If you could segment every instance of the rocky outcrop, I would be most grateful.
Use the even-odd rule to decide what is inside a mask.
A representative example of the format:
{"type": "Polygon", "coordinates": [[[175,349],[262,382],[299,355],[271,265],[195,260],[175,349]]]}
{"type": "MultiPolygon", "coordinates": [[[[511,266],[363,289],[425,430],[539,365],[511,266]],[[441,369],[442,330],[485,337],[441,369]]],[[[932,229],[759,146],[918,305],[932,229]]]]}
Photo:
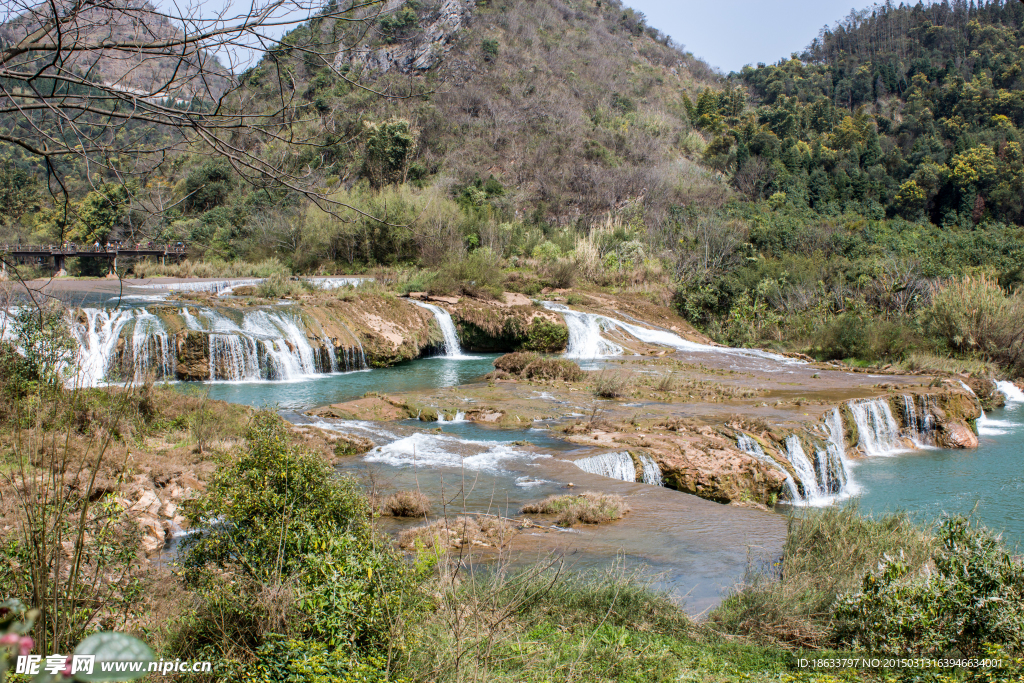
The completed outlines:
{"type": "Polygon", "coordinates": [[[508,294],[505,301],[485,301],[463,297],[457,304],[444,306],[449,311],[458,330],[461,344],[467,351],[487,353],[505,353],[522,350],[555,353],[564,351],[568,341],[568,329],[562,317],[532,304],[524,295],[508,294]]]}
{"type": "MultiPolygon", "coordinates": [[[[427,70],[438,64],[450,48],[458,33],[467,24],[475,0],[444,0],[437,12],[421,19],[421,27],[414,35],[403,41],[381,46],[362,45],[341,52],[336,56],[334,66],[337,70],[356,67],[366,71],[385,73],[393,70],[405,73],[427,70]]],[[[406,8],[405,0],[390,0],[383,9],[382,16],[391,15],[406,8]]]]}
{"type": "Polygon", "coordinates": [[[209,339],[207,333],[194,331],[182,331],[176,337],[177,359],[177,377],[183,381],[205,381],[210,379],[211,375],[209,349],[209,339]]]}
{"type": "Polygon", "coordinates": [[[628,448],[631,455],[642,453],[653,459],[658,466],[665,486],[683,492],[721,503],[750,504],[770,506],[783,497],[785,490],[785,475],[763,462],[737,449],[735,441],[706,426],[696,429],[676,426],[675,431],[637,433],[622,431],[607,427],[595,427],[592,423],[580,422],[566,430],[568,440],[584,445],[614,448],[628,448]]]}

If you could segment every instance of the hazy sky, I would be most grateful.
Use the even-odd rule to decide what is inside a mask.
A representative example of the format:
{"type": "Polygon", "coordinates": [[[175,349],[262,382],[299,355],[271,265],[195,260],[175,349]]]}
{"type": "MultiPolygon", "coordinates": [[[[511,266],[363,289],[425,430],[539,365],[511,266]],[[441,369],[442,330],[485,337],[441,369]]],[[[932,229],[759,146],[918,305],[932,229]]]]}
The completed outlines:
{"type": "Polygon", "coordinates": [[[758,62],[772,63],[806,47],[824,25],[830,25],[849,14],[853,7],[861,9],[870,5],[872,1],[830,0],[701,0],[624,0],[624,4],[644,13],[648,24],[669,35],[689,51],[727,73],[758,62]]]}

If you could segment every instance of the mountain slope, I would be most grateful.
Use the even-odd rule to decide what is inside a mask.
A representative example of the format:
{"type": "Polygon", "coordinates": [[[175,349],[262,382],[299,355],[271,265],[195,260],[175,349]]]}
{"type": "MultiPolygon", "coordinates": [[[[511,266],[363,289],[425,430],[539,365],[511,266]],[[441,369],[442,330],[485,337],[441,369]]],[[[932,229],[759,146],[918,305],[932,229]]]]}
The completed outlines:
{"type": "Polygon", "coordinates": [[[472,2],[449,1],[390,3],[363,40],[348,42],[337,34],[345,29],[312,23],[288,38],[295,48],[291,55],[275,54],[249,76],[248,85],[255,90],[271,81],[276,64],[285,64],[301,90],[347,139],[332,168],[344,182],[354,182],[361,172],[361,122],[400,118],[409,121],[418,140],[407,177],[418,182],[465,184],[492,176],[506,189],[506,204],[513,214],[563,221],[592,216],[643,196],[664,211],[671,204],[698,202],[720,205],[729,191],[721,180],[687,159],[703,150],[704,140],[690,126],[684,97],[721,80],[707,65],[675,47],[668,38],[644,24],[643,17],[615,1],[569,0],[472,2]],[[334,60],[358,81],[384,93],[419,93],[410,99],[379,99],[334,77],[331,70],[302,58],[304,46],[328,44],[353,44],[334,60]]]}

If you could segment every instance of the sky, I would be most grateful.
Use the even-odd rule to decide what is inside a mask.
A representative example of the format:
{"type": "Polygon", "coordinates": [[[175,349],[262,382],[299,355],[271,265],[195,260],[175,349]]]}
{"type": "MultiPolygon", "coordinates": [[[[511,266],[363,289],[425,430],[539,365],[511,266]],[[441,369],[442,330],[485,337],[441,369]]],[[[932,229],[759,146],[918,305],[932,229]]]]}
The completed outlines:
{"type": "Polygon", "coordinates": [[[773,63],[795,52],[801,52],[825,25],[831,25],[849,14],[852,8],[861,9],[872,4],[871,0],[864,0],[852,6],[850,0],[764,0],[757,2],[746,0],[624,0],[624,4],[646,15],[648,24],[671,36],[676,43],[684,45],[685,49],[726,73],[760,62],[773,63]]]}

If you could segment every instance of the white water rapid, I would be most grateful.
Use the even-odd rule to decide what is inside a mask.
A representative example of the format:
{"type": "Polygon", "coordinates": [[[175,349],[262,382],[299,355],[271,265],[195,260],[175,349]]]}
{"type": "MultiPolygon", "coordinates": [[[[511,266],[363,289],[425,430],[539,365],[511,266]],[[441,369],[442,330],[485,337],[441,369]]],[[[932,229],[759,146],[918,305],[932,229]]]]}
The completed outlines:
{"type": "MultiPolygon", "coordinates": [[[[636,474],[636,463],[630,453],[625,452],[604,453],[573,461],[574,465],[586,472],[626,482],[637,482],[636,474]]],[[[657,485],[663,484],[660,469],[654,460],[645,454],[640,453],[635,456],[640,463],[642,472],[642,483],[657,485]]]]}

